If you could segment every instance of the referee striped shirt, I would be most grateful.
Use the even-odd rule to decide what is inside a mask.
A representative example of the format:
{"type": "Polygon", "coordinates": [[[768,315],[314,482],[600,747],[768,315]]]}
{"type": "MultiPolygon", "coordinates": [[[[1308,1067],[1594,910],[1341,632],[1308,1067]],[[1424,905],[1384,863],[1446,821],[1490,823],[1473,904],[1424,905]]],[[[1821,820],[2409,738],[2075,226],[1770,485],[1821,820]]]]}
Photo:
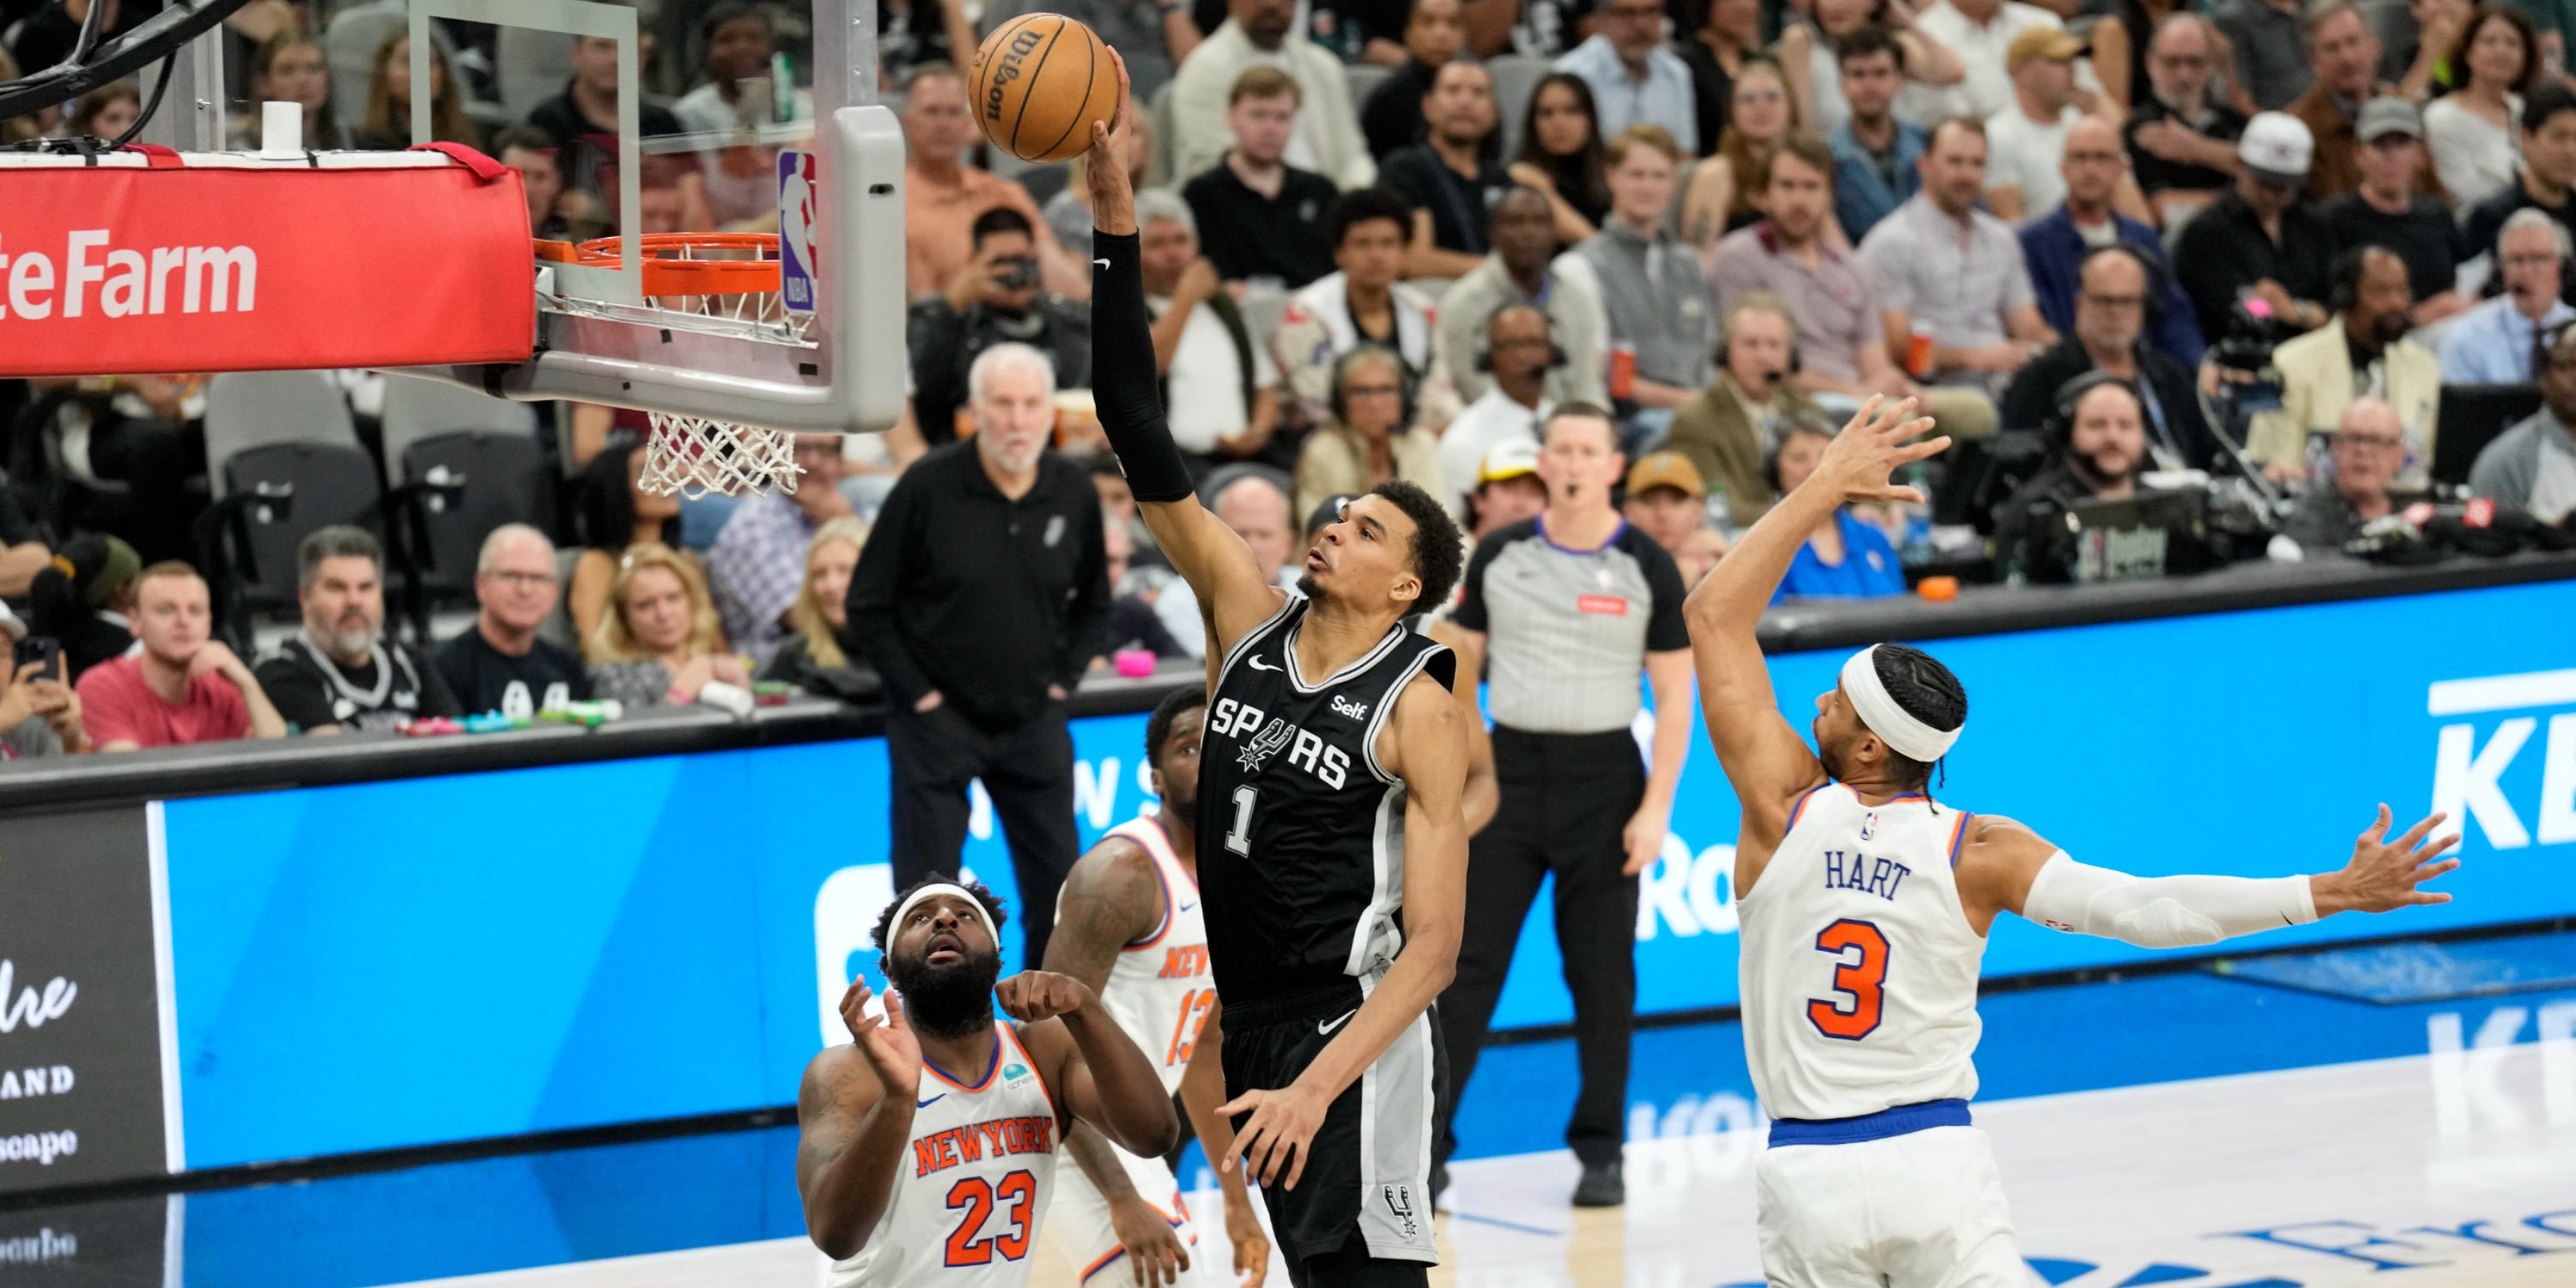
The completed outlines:
{"type": "Polygon", "coordinates": [[[1543,516],[1493,532],[1480,541],[1466,573],[1464,595],[1452,618],[1458,626],[1487,635],[1489,706],[1496,724],[1526,732],[1584,734],[1626,729],[1642,708],[1642,670],[1646,655],[1689,647],[1682,611],[1685,588],[1675,562],[1651,537],[1623,522],[1608,542],[1594,549],[1569,549],[1548,539],[1543,516]]]}

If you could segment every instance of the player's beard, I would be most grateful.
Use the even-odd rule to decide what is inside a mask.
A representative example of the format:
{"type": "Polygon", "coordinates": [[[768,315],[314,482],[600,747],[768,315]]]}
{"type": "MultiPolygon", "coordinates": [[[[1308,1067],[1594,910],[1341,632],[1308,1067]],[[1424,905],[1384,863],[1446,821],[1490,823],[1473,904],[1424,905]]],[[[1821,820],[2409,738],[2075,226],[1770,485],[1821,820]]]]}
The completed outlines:
{"type": "Polygon", "coordinates": [[[1195,784],[1191,784],[1188,795],[1184,796],[1176,791],[1167,791],[1161,800],[1159,810],[1168,823],[1176,824],[1195,833],[1198,812],[1195,784]]]}
{"type": "Polygon", "coordinates": [[[900,993],[907,1021],[916,1030],[937,1038],[961,1038],[993,1023],[993,991],[1000,970],[998,953],[980,955],[967,951],[962,962],[946,966],[933,966],[925,958],[888,957],[887,966],[888,979],[900,993]]]}
{"type": "Polygon", "coordinates": [[[1317,580],[1315,574],[1310,570],[1301,574],[1296,584],[1298,590],[1315,604],[1320,605],[1326,600],[1326,593],[1317,580]]]}

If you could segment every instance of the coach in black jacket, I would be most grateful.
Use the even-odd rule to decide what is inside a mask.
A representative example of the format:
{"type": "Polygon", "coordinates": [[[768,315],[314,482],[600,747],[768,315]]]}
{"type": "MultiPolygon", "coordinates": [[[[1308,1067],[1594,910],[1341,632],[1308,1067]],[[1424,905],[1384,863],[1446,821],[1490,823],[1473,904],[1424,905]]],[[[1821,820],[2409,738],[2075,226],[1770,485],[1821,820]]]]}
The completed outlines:
{"type": "Polygon", "coordinates": [[[981,778],[1009,843],[1021,901],[1026,964],[1042,961],[1058,887],[1078,855],[1066,698],[1101,647],[1111,605],[1101,510],[1087,470],[1046,448],[1054,419],[1052,366],[1047,356],[1023,344],[1002,344],[983,351],[969,375],[975,437],[938,448],[911,465],[889,496],[872,530],[848,592],[848,629],[856,650],[879,670],[885,686],[892,803],[891,860],[897,890],[935,871],[955,874],[969,819],[968,783],[981,778]]]}

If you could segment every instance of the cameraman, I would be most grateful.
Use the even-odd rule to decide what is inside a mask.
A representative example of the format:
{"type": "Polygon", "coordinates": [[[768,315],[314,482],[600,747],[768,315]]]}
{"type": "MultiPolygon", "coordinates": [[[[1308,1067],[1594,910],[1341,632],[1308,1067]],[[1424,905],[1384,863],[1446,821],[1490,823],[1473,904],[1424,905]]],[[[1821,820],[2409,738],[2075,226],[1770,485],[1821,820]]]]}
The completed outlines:
{"type": "Polygon", "coordinates": [[[1089,383],[1090,321],[1087,310],[1041,292],[1038,248],[1032,224],[1021,212],[1006,206],[987,210],[972,224],[972,257],[940,293],[913,305],[908,328],[917,420],[925,442],[934,447],[955,439],[958,413],[967,401],[967,374],[978,354],[997,344],[1014,341],[1035,347],[1053,359],[1057,389],[1085,389],[1089,383]]]}
{"type": "Polygon", "coordinates": [[[2126,500],[2139,494],[2138,480],[2148,456],[2143,400],[2128,380],[2097,370],[2073,378],[2058,391],[2048,429],[2060,456],[2017,489],[1994,513],[1997,557],[2004,573],[2029,575],[2035,562],[2032,515],[2043,507],[2060,511],[2094,501],[2126,500]]]}

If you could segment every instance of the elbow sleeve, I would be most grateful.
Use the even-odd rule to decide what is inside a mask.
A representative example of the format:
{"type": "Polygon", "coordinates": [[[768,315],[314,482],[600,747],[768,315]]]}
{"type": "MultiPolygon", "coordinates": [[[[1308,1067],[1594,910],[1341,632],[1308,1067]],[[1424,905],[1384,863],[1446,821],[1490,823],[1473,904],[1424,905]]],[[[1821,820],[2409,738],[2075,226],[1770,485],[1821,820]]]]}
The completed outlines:
{"type": "Polygon", "coordinates": [[[2024,900],[2024,916],[2053,928],[2160,949],[2211,945],[2225,939],[2317,920],[2311,890],[2306,876],[2260,879],[2194,875],[2142,878],[2080,863],[2061,850],[2044,863],[2024,900]]]}

